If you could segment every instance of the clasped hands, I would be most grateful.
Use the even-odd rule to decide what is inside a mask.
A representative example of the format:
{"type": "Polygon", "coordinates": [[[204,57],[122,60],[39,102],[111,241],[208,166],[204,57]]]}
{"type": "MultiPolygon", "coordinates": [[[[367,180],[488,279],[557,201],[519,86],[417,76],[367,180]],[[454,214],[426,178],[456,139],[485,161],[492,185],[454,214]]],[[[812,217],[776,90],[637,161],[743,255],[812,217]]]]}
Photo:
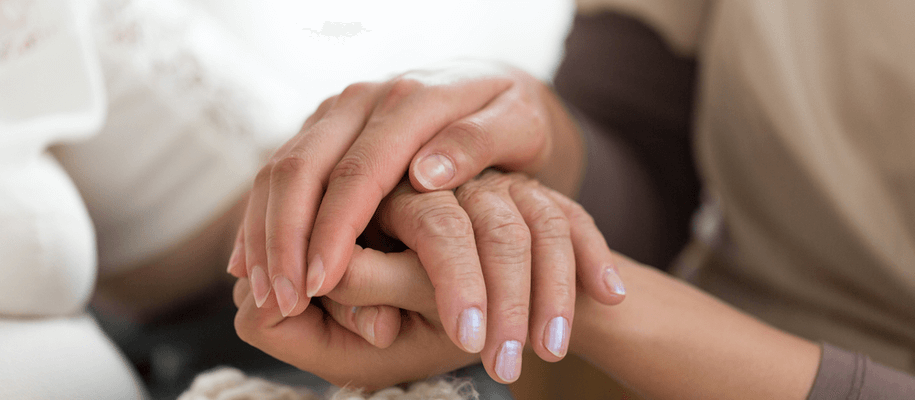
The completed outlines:
{"type": "Polygon", "coordinates": [[[240,278],[235,288],[236,328],[241,338],[277,358],[336,383],[376,388],[442,373],[481,360],[491,377],[507,384],[520,375],[522,348],[528,343],[543,360],[556,361],[565,355],[574,318],[576,280],[590,297],[603,304],[618,304],[625,294],[609,248],[588,214],[568,197],[526,176],[533,175],[569,194],[579,172],[561,149],[577,137],[576,127],[551,91],[535,79],[509,67],[479,63],[464,63],[408,73],[384,83],[359,83],[324,101],[295,137],[281,147],[256,177],[228,271],[240,278]],[[359,235],[400,240],[408,249],[389,253],[355,244],[359,235]],[[492,166],[528,174],[481,171],[492,166]]]}

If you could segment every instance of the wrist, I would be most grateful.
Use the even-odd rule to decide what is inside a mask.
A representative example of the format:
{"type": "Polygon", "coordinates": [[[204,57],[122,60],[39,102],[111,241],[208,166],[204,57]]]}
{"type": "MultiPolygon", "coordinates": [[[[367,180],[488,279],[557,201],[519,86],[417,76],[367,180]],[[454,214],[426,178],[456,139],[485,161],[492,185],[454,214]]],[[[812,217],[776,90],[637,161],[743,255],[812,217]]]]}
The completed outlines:
{"type": "Polygon", "coordinates": [[[655,270],[637,265],[621,257],[617,261],[620,275],[627,286],[627,299],[618,306],[606,306],[579,295],[570,345],[571,351],[589,360],[604,372],[648,397],[662,399],[693,398],[739,398],[744,399],[793,398],[802,399],[810,389],[819,363],[819,347],[815,344],[774,328],[738,311],[693,287],[655,270]]]}
{"type": "Polygon", "coordinates": [[[579,127],[569,111],[551,88],[542,84],[542,96],[548,112],[548,122],[551,135],[550,144],[545,161],[534,176],[539,181],[557,191],[571,198],[576,198],[584,176],[586,161],[586,154],[584,141],[579,127]]]}

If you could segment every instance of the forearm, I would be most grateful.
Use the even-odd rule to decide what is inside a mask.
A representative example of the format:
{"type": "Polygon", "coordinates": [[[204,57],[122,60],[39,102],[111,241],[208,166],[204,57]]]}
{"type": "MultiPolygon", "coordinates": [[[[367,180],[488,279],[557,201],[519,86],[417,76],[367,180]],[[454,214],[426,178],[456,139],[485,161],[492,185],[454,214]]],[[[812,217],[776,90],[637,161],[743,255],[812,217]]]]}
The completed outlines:
{"type": "Polygon", "coordinates": [[[571,350],[588,359],[606,373],[648,398],[657,399],[713,398],[724,399],[804,399],[812,386],[820,358],[820,348],[815,344],[768,326],[685,284],[656,271],[621,259],[619,263],[620,273],[627,286],[627,299],[621,305],[610,307],[600,305],[584,296],[580,296],[576,308],[576,324],[571,340],[571,350]]]}

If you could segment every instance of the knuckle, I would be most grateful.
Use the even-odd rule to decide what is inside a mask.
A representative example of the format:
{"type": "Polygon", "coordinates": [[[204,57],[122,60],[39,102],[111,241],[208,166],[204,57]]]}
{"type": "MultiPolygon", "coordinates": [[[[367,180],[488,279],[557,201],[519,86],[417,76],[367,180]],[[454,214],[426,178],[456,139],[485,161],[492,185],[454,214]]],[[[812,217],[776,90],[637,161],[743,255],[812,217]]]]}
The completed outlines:
{"type": "Polygon", "coordinates": [[[493,134],[484,126],[478,122],[472,119],[463,119],[454,123],[448,128],[450,134],[454,135],[456,141],[462,146],[464,150],[470,158],[479,161],[490,161],[494,147],[494,141],[493,134]]]}
{"type": "Polygon", "coordinates": [[[339,95],[334,95],[322,101],[315,111],[309,116],[303,124],[299,132],[303,132],[305,128],[313,124],[318,120],[323,117],[326,112],[334,106],[340,97],[339,95]]]}
{"type": "Polygon", "coordinates": [[[478,289],[481,293],[485,293],[485,286],[484,279],[478,266],[468,264],[463,260],[456,256],[454,256],[445,261],[454,267],[450,272],[447,278],[446,282],[454,287],[463,288],[478,289]]]}
{"type": "Polygon", "coordinates": [[[575,286],[574,282],[569,282],[561,280],[558,280],[551,283],[547,289],[547,293],[555,302],[559,302],[563,299],[570,300],[575,298],[575,286]]]}
{"type": "Polygon", "coordinates": [[[370,82],[359,82],[348,85],[339,95],[339,101],[346,103],[364,96],[374,91],[377,85],[370,82]]]}
{"type": "Polygon", "coordinates": [[[475,225],[478,246],[482,255],[492,262],[509,265],[522,263],[530,259],[531,241],[531,232],[521,219],[513,215],[496,212],[482,218],[475,225]]]}
{"type": "Polygon", "coordinates": [[[391,82],[378,104],[378,110],[383,114],[388,111],[394,110],[409,99],[419,95],[425,89],[425,85],[420,80],[404,77],[399,77],[391,82]]]}
{"type": "Polygon", "coordinates": [[[529,243],[531,238],[531,232],[521,216],[509,207],[507,203],[496,194],[483,192],[474,200],[484,203],[473,206],[479,207],[485,211],[475,216],[473,221],[474,230],[478,236],[487,237],[494,241],[509,243],[529,243]]]}
{"type": "Polygon", "coordinates": [[[568,219],[571,223],[579,225],[596,225],[593,218],[580,204],[572,202],[569,206],[567,213],[568,219]]]}
{"type": "Polygon", "coordinates": [[[271,184],[282,184],[287,183],[297,177],[307,173],[309,162],[305,158],[298,154],[290,154],[281,158],[272,165],[270,172],[270,180],[271,184]]]}
{"type": "Polygon", "coordinates": [[[370,161],[365,157],[359,154],[348,154],[339,161],[330,174],[330,181],[342,180],[344,181],[359,180],[364,180],[369,178],[373,169],[370,161]]]}
{"type": "Polygon", "coordinates": [[[469,219],[460,207],[452,204],[440,204],[438,205],[433,205],[418,213],[416,218],[417,230],[423,236],[434,238],[473,237],[473,228],[469,219]]]}
{"type": "Polygon", "coordinates": [[[266,230],[265,235],[265,250],[267,255],[279,255],[286,251],[287,247],[290,243],[288,238],[297,237],[301,237],[301,235],[296,235],[303,232],[305,228],[294,227],[286,224],[266,230]]]}
{"type": "Polygon", "coordinates": [[[517,219],[497,218],[500,221],[487,227],[481,228],[482,232],[480,232],[481,240],[489,243],[505,245],[522,249],[526,249],[531,240],[531,233],[528,227],[517,219]]]}
{"type": "Polygon", "coordinates": [[[400,77],[393,81],[386,97],[386,101],[397,103],[420,92],[426,86],[420,81],[412,78],[400,77]]]}
{"type": "Polygon", "coordinates": [[[559,239],[566,239],[570,237],[571,225],[568,219],[563,215],[559,213],[549,212],[542,212],[534,216],[531,226],[532,235],[537,238],[542,240],[559,239]]]}
{"type": "Polygon", "coordinates": [[[517,299],[508,299],[498,306],[499,319],[510,325],[517,325],[526,326],[530,312],[529,303],[526,298],[519,298],[517,299]]]}
{"type": "Polygon", "coordinates": [[[376,281],[371,277],[375,269],[369,268],[362,269],[356,274],[352,269],[348,268],[344,273],[334,290],[335,295],[334,300],[345,302],[355,302],[359,299],[358,295],[363,294],[372,287],[371,282],[376,281]]]}
{"type": "Polygon", "coordinates": [[[254,183],[254,187],[261,187],[269,185],[273,163],[271,162],[262,167],[255,176],[254,183]]]}

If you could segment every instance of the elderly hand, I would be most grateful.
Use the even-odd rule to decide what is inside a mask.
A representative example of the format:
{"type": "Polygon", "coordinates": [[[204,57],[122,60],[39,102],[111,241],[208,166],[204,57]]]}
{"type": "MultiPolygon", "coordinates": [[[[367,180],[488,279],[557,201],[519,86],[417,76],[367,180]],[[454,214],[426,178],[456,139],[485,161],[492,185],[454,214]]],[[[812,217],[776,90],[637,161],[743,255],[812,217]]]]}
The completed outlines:
{"type": "MultiPolygon", "coordinates": [[[[523,72],[502,66],[478,63],[463,63],[441,69],[409,72],[385,83],[358,83],[325,101],[304,125],[300,133],[280,148],[256,177],[229,269],[233,274],[248,277],[257,307],[274,300],[283,316],[294,316],[303,312],[309,303],[308,298],[329,293],[343,276],[356,238],[364,229],[384,196],[394,188],[407,170],[414,187],[421,191],[455,188],[490,165],[540,175],[567,193],[574,190],[581,168],[580,141],[575,127],[555,96],[543,84],[523,72]]],[[[487,295],[505,298],[510,295],[485,288],[483,273],[469,246],[460,257],[426,254],[427,246],[417,249],[423,259],[436,260],[425,264],[434,285],[443,324],[454,343],[469,352],[481,351],[486,324],[487,295]]],[[[471,233],[466,221],[445,218],[440,221],[451,225],[430,227],[438,234],[466,237],[471,233]]]]}
{"type": "MultiPolygon", "coordinates": [[[[574,310],[576,272],[588,295],[606,304],[615,304],[622,300],[623,291],[606,243],[588,215],[574,202],[522,175],[488,172],[453,192],[447,191],[418,193],[405,184],[400,185],[382,205],[378,217],[384,230],[417,251],[419,260],[412,251],[373,257],[375,265],[397,259],[415,269],[426,265],[431,283],[436,281],[429,266],[449,262],[457,265],[470,264],[481,269],[490,298],[489,308],[478,305],[480,317],[489,320],[486,345],[481,354],[483,363],[490,375],[499,382],[513,382],[520,374],[520,352],[529,334],[536,353],[549,362],[561,359],[566,354],[574,310]],[[463,229],[449,229],[458,223],[463,229]],[[529,308],[533,314],[528,325],[529,308]]],[[[385,345],[397,334],[397,314],[376,305],[383,304],[420,312],[431,325],[420,325],[463,343],[480,340],[477,333],[451,329],[445,324],[443,307],[453,307],[453,303],[432,302],[431,295],[439,291],[404,287],[405,295],[412,300],[401,302],[377,302],[390,294],[382,292],[396,286],[367,284],[356,268],[372,250],[358,248],[361,259],[354,258],[338,289],[327,295],[337,301],[326,306],[338,324],[374,342],[383,336],[385,345]],[[423,295],[431,298],[419,303],[423,295]]],[[[239,332],[244,339],[285,361],[290,356],[275,348],[271,340],[264,341],[260,330],[271,326],[250,327],[259,323],[247,314],[267,312],[242,308],[237,319],[239,332]]],[[[321,375],[322,366],[293,364],[321,375]]],[[[375,277],[390,273],[379,267],[375,277]]],[[[417,329],[416,325],[408,324],[406,330],[417,329]]],[[[394,343],[401,343],[402,332],[394,343]]]]}

